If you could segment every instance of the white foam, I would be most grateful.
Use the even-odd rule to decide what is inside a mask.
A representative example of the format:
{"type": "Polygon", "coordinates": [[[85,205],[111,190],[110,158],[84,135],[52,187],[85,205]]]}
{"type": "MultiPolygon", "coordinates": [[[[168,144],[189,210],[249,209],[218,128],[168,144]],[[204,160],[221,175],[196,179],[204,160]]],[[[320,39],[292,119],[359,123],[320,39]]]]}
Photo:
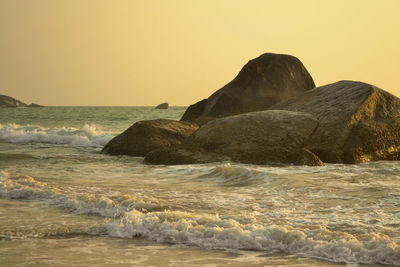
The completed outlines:
{"type": "Polygon", "coordinates": [[[0,141],[8,143],[40,143],[59,144],[77,146],[81,146],[102,147],[114,136],[109,133],[103,131],[93,124],[86,124],[80,128],[69,127],[49,128],[33,125],[20,125],[12,123],[8,124],[0,124],[0,141]]]}
{"type": "Polygon", "coordinates": [[[349,234],[339,235],[322,228],[315,230],[302,230],[287,226],[266,226],[255,223],[243,224],[234,219],[210,214],[195,214],[186,212],[174,211],[143,213],[135,210],[126,213],[120,222],[110,223],[107,228],[109,235],[115,237],[131,238],[137,236],[146,237],[154,241],[197,246],[210,249],[236,249],[255,250],[273,252],[282,252],[294,254],[337,262],[370,264],[374,263],[400,265],[400,246],[384,235],[371,233],[361,238],[357,238],[349,234]]]}

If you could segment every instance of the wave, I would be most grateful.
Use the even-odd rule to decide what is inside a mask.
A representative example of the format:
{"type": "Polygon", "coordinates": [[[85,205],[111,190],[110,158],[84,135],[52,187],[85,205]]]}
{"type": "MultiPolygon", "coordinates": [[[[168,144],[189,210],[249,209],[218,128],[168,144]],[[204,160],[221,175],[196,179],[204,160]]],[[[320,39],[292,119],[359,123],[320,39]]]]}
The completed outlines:
{"type": "Polygon", "coordinates": [[[158,180],[167,178],[171,178],[170,183],[177,183],[177,181],[186,182],[189,180],[197,182],[203,182],[210,185],[233,187],[237,187],[252,186],[262,184],[268,184],[271,180],[271,175],[259,166],[249,165],[243,165],[227,163],[220,163],[218,164],[212,163],[207,164],[185,165],[176,165],[157,167],[153,167],[152,173],[156,176],[158,180]]]}
{"type": "Polygon", "coordinates": [[[111,195],[106,195],[101,192],[97,192],[95,188],[65,187],[61,188],[50,184],[38,181],[30,176],[11,171],[0,171],[0,198],[9,199],[38,200],[45,201],[52,205],[62,209],[76,214],[97,215],[105,217],[115,218],[119,217],[129,210],[136,209],[144,211],[160,210],[165,209],[152,203],[144,198],[123,194],[115,193],[111,195]]]}
{"type": "MultiPolygon", "coordinates": [[[[251,213],[236,215],[223,215],[175,210],[169,210],[162,206],[157,199],[148,198],[138,191],[137,195],[122,194],[114,191],[107,193],[94,187],[64,186],[57,186],[50,183],[41,182],[27,175],[5,170],[0,172],[0,198],[12,199],[41,200],[72,213],[97,215],[113,219],[113,222],[107,224],[101,228],[100,234],[106,234],[112,237],[126,238],[143,237],[157,242],[188,245],[209,249],[232,249],[261,251],[271,253],[286,253],[340,263],[400,265],[400,243],[386,234],[371,231],[355,234],[330,230],[323,226],[306,227],[285,225],[269,225],[261,222],[251,213]]],[[[88,234],[97,234],[93,229],[87,229],[88,234]]]]}
{"type": "Polygon", "coordinates": [[[38,143],[57,144],[90,147],[103,147],[107,142],[113,138],[113,135],[107,132],[102,131],[95,124],[86,124],[80,128],[68,127],[52,128],[48,128],[40,126],[30,125],[20,125],[13,123],[8,124],[0,124],[0,141],[7,143],[38,143]]]}
{"type": "Polygon", "coordinates": [[[219,185],[228,186],[238,187],[247,186],[253,186],[259,184],[266,184],[270,181],[270,177],[263,171],[257,170],[257,167],[249,166],[244,167],[238,166],[233,166],[229,163],[225,163],[212,168],[206,169],[206,173],[200,175],[196,178],[206,181],[208,183],[215,183],[219,185]]]}
{"type": "Polygon", "coordinates": [[[361,238],[344,233],[340,234],[321,228],[317,230],[297,229],[292,227],[259,225],[255,222],[244,224],[233,218],[209,214],[196,214],[178,211],[170,211],[145,213],[135,210],[124,213],[124,217],[118,222],[110,223],[107,227],[108,234],[113,237],[131,238],[136,236],[145,237],[157,242],[190,245],[210,249],[235,249],[290,253],[340,263],[352,263],[400,265],[400,246],[384,235],[371,233],[361,238]]]}

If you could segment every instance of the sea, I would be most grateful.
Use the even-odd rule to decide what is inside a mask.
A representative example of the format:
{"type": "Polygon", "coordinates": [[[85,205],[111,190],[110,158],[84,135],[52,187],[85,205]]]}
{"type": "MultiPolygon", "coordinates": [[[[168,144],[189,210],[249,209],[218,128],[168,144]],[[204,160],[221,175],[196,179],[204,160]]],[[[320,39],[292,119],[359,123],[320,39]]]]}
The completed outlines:
{"type": "Polygon", "coordinates": [[[187,107],[171,107],[166,110],[158,110],[153,107],[46,107],[42,108],[0,108],[0,266],[283,266],[400,266],[400,161],[383,161],[354,165],[332,164],[316,167],[290,165],[282,167],[221,162],[193,165],[176,165],[172,166],[143,164],[143,157],[115,156],[101,154],[101,149],[107,142],[137,121],[160,118],[179,119],[187,107]]]}

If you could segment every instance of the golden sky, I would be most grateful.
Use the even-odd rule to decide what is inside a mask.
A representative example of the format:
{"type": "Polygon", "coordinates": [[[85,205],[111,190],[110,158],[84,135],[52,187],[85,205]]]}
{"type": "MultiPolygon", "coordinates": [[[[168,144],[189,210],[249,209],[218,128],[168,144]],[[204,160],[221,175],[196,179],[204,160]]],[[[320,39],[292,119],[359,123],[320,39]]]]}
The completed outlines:
{"type": "Polygon", "coordinates": [[[0,94],[6,94],[28,103],[33,102],[46,105],[153,105],[166,101],[173,105],[188,105],[207,97],[235,77],[243,65],[249,60],[267,52],[291,54],[299,58],[310,72],[317,86],[345,79],[369,82],[400,97],[400,0],[259,0],[165,0],[161,1],[151,0],[0,0],[0,94]]]}

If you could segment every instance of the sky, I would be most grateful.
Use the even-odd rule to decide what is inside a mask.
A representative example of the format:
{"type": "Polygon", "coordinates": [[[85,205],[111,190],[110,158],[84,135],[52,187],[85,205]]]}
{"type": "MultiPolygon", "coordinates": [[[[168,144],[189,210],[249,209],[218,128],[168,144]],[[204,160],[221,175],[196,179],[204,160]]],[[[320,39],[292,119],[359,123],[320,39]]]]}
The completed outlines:
{"type": "Polygon", "coordinates": [[[346,79],[368,82],[400,97],[400,0],[279,0],[164,0],[160,1],[154,0],[0,0],[0,94],[8,95],[27,103],[35,102],[43,105],[90,106],[153,106],[165,101],[172,105],[187,106],[207,97],[233,79],[248,60],[267,52],[289,54],[300,58],[318,86],[346,79]]]}

